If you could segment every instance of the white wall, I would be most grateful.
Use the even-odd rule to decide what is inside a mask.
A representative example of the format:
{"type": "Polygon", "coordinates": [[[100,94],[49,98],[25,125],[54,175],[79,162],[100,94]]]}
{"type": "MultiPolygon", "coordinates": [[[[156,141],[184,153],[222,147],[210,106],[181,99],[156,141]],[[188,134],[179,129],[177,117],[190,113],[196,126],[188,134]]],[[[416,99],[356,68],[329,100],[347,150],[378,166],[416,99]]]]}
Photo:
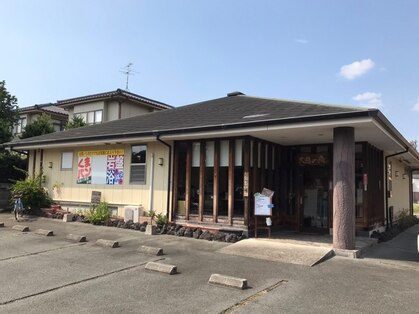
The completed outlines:
{"type": "MultiPolygon", "coordinates": [[[[154,162],[153,209],[158,213],[166,213],[166,207],[168,183],[168,148],[160,143],[157,142],[147,143],[147,171],[146,184],[129,184],[131,157],[131,145],[114,145],[70,148],[68,149],[45,149],[43,158],[44,174],[46,177],[45,187],[48,191],[50,195],[55,201],[89,203],[91,199],[91,191],[101,191],[103,201],[120,206],[129,205],[142,205],[146,211],[149,211],[150,193],[151,156],[154,154],[154,162]],[[78,151],[107,150],[112,149],[125,149],[124,172],[124,181],[122,185],[88,184],[77,184],[78,156],[78,151]],[[73,151],[73,170],[61,170],[61,153],[65,151],[73,151]],[[163,166],[158,165],[158,158],[163,158],[164,162],[163,166]],[[52,161],[52,168],[47,167],[52,161]]],[[[38,153],[36,158],[37,164],[35,173],[39,173],[40,154],[38,153]]],[[[33,154],[31,151],[31,156],[29,164],[29,173],[32,174],[33,154]]]]}

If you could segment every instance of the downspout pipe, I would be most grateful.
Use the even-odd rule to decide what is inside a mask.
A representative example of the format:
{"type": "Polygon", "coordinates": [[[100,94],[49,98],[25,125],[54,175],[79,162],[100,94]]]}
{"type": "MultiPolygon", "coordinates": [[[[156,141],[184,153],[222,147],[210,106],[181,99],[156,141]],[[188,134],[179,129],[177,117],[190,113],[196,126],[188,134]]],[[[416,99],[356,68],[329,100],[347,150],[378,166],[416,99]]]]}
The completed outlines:
{"type": "Polygon", "coordinates": [[[388,158],[407,153],[409,150],[408,146],[404,151],[400,152],[399,152],[385,156],[385,191],[386,195],[385,200],[386,220],[386,228],[388,231],[389,225],[389,214],[388,201],[389,197],[388,190],[388,158]]]}
{"type": "Polygon", "coordinates": [[[168,147],[169,151],[168,164],[168,175],[167,194],[167,200],[166,217],[168,217],[169,221],[173,221],[173,220],[171,216],[169,220],[170,210],[170,196],[171,188],[170,184],[171,180],[172,157],[172,146],[166,142],[160,139],[160,134],[157,134],[156,136],[156,140],[164,145],[168,147]]]}

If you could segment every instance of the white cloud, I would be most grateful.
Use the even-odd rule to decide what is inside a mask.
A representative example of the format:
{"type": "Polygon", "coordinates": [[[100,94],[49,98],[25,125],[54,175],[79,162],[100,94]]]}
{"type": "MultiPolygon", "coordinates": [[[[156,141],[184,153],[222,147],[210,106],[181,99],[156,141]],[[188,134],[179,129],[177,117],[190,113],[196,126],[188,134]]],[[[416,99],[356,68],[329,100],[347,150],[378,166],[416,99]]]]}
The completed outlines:
{"type": "Polygon", "coordinates": [[[350,64],[342,66],[340,70],[340,75],[349,80],[352,80],[366,73],[373,68],[375,64],[374,63],[371,59],[365,59],[360,61],[356,61],[350,64]]]}
{"type": "Polygon", "coordinates": [[[305,39],[301,38],[297,38],[299,39],[294,39],[294,41],[300,44],[307,44],[309,41],[305,39]]]}
{"type": "Polygon", "coordinates": [[[359,106],[370,108],[379,108],[383,106],[382,100],[381,97],[381,93],[368,92],[364,92],[353,97],[353,100],[357,101],[359,106]]]}
{"type": "Polygon", "coordinates": [[[418,101],[412,108],[413,111],[418,111],[419,113],[419,98],[418,101]]]}

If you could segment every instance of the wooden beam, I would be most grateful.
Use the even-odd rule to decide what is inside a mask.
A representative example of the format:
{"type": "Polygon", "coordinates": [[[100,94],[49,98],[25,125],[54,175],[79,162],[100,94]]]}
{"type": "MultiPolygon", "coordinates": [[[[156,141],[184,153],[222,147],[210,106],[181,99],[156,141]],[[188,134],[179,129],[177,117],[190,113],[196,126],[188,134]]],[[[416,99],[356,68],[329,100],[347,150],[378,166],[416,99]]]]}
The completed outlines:
{"type": "Polygon", "coordinates": [[[217,140],[214,143],[214,166],[213,187],[213,222],[216,223],[218,222],[219,200],[219,176],[220,154],[220,142],[221,141],[217,140]]]}
{"type": "Polygon", "coordinates": [[[231,226],[233,224],[234,204],[234,170],[235,156],[234,152],[235,148],[235,141],[233,140],[229,140],[229,155],[228,186],[228,221],[231,226]]]}

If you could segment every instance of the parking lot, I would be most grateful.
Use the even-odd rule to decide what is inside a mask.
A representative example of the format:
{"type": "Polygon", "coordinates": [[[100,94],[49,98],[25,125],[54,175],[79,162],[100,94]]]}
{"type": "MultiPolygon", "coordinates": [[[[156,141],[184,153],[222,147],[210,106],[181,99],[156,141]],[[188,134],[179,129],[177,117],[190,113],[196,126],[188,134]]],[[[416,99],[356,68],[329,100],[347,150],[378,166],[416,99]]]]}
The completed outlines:
{"type": "Polygon", "coordinates": [[[378,246],[376,256],[373,249],[368,258],[358,260],[335,257],[313,267],[304,266],[233,255],[223,254],[219,251],[232,244],[161,235],[149,236],[137,231],[120,229],[39,218],[28,219],[18,224],[29,226],[30,232],[12,231],[12,226],[16,224],[10,215],[2,213],[0,219],[5,225],[0,231],[0,312],[7,313],[220,313],[260,313],[347,312],[416,313],[419,306],[419,267],[414,255],[402,261],[378,257],[382,249],[378,246]],[[207,283],[210,276],[215,273],[247,279],[249,288],[242,290],[207,283]],[[177,266],[178,274],[170,275],[144,269],[150,260],[177,266]],[[165,255],[151,256],[137,251],[140,245],[163,248],[165,255]],[[101,247],[96,244],[97,239],[115,240],[121,245],[117,248],[101,247]],[[65,239],[68,233],[85,235],[88,241],[83,244],[65,239]],[[38,228],[53,230],[55,235],[49,237],[33,233],[38,228]]]}

